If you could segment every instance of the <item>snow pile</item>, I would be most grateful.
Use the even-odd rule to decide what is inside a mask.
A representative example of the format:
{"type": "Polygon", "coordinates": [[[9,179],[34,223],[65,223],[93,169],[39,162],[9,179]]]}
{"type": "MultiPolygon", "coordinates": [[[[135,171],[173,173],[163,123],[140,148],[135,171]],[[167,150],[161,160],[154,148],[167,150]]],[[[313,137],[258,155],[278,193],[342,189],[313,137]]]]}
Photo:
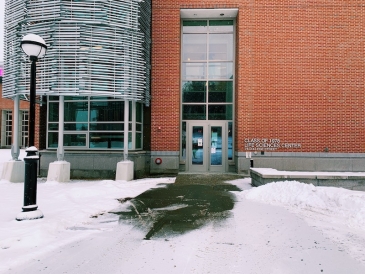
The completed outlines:
{"type": "Polygon", "coordinates": [[[147,190],[156,187],[160,184],[173,183],[176,178],[155,178],[130,181],[131,182],[106,180],[98,181],[73,181],[69,183],[45,182],[39,179],[37,189],[37,205],[44,215],[44,219],[16,222],[15,217],[22,211],[24,190],[24,183],[12,183],[0,179],[0,198],[2,206],[0,208],[0,257],[8,263],[0,263],[0,274],[13,265],[21,264],[33,257],[55,249],[99,231],[108,231],[117,225],[118,215],[107,213],[121,206],[117,199],[137,196],[147,190]],[[24,254],[19,257],[15,254],[24,254]]]}
{"type": "Polygon", "coordinates": [[[340,188],[330,187],[316,187],[311,184],[306,184],[295,181],[282,181],[268,184],[246,191],[243,194],[247,199],[254,200],[275,205],[279,205],[291,208],[295,210],[315,212],[331,217],[338,218],[345,221],[349,227],[357,228],[365,230],[365,192],[355,191],[340,188]]]}

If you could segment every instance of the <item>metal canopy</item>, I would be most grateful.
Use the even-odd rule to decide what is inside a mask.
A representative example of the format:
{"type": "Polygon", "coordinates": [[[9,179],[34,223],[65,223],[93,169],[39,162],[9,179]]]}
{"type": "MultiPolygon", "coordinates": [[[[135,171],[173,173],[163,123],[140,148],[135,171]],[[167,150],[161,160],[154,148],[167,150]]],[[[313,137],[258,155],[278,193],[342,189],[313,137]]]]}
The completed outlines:
{"type": "Polygon", "coordinates": [[[37,69],[37,95],[104,96],[109,96],[142,102],[148,105],[150,100],[150,46],[151,0],[24,0],[6,0],[5,11],[5,69],[3,89],[3,97],[10,97],[29,94],[30,67],[28,57],[21,51],[20,42],[23,36],[30,33],[37,34],[45,40],[48,47],[46,56],[38,60],[37,69]]]}

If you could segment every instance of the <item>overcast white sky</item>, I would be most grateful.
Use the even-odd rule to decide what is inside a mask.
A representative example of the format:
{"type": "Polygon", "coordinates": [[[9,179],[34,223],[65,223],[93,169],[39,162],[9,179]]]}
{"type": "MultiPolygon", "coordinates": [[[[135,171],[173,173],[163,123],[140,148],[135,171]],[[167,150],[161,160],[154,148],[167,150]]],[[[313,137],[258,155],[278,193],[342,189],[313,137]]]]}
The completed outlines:
{"type": "Polygon", "coordinates": [[[4,49],[3,45],[4,41],[4,16],[5,4],[5,0],[0,0],[0,61],[1,63],[4,59],[3,57],[4,53],[4,49]]]}

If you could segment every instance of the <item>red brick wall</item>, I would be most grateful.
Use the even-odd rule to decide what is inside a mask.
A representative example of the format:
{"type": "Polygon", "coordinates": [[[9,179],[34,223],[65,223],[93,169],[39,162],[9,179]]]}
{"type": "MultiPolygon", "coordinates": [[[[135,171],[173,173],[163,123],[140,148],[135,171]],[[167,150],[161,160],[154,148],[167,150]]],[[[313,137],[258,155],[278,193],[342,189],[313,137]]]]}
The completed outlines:
{"type": "MultiPolygon", "coordinates": [[[[14,114],[14,101],[10,99],[3,98],[2,95],[2,85],[0,82],[0,121],[2,121],[2,110],[11,110],[14,114]]],[[[39,104],[36,104],[36,112],[35,133],[35,146],[40,149],[40,133],[39,135],[40,129],[40,125],[39,121],[40,109],[39,104]]],[[[21,100],[20,103],[20,110],[28,110],[29,112],[29,103],[26,101],[21,100]]],[[[0,131],[0,138],[1,136],[1,129],[0,131]]],[[[14,128],[13,126],[13,130],[14,132],[14,128]]]]}
{"type": "Polygon", "coordinates": [[[218,1],[187,1],[154,0],[152,12],[152,54],[151,151],[179,151],[180,87],[180,8],[229,8],[234,7],[239,9],[236,31],[236,62],[235,151],[245,152],[245,138],[278,138],[281,142],[302,144],[300,149],[280,149],[275,151],[300,152],[323,152],[326,147],[331,152],[365,152],[365,83],[364,79],[365,67],[365,7],[362,1],[339,1],[335,0],[311,1],[218,1]]]}

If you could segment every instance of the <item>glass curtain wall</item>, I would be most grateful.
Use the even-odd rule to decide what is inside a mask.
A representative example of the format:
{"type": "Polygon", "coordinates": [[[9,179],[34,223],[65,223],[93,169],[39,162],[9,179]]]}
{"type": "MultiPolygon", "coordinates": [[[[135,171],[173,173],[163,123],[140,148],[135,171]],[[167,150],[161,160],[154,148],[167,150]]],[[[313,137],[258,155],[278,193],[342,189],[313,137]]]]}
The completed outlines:
{"type": "MultiPolygon", "coordinates": [[[[124,149],[124,100],[107,97],[77,97],[65,96],[64,105],[64,147],[82,149],[82,148],[93,149],[124,149]]],[[[128,147],[133,150],[142,150],[142,104],[130,101],[129,110],[129,123],[128,138],[129,142],[128,147]]],[[[47,148],[58,148],[59,113],[59,96],[49,96],[48,105],[48,133],[47,148]]]]}
{"type": "Polygon", "coordinates": [[[228,160],[232,160],[232,130],[233,108],[234,62],[234,24],[233,20],[185,20],[182,23],[182,89],[182,149],[181,154],[183,159],[185,158],[186,140],[186,121],[191,120],[223,120],[228,122],[228,160]]]}

